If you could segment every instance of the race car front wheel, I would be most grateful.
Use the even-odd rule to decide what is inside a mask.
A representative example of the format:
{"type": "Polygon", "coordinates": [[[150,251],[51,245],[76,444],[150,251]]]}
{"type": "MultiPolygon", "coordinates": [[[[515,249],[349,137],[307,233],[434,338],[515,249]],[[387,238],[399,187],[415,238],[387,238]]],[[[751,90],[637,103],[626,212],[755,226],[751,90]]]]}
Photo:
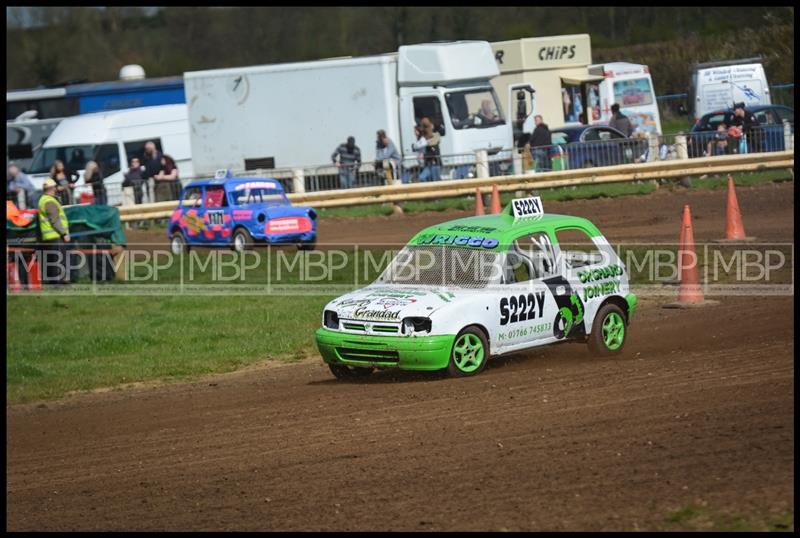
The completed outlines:
{"type": "Polygon", "coordinates": [[[242,252],[246,250],[251,249],[253,244],[253,240],[251,235],[246,229],[242,228],[237,228],[233,235],[232,242],[233,250],[237,252],[242,252]]]}
{"type": "Polygon", "coordinates": [[[175,231],[170,238],[170,245],[172,253],[176,255],[184,254],[188,251],[188,247],[184,236],[181,231],[175,231]]]}
{"type": "Polygon", "coordinates": [[[450,360],[447,368],[448,372],[451,376],[460,377],[476,375],[483,370],[489,357],[489,347],[487,339],[483,331],[479,328],[475,326],[468,326],[461,331],[456,337],[451,352],[450,360]]]}
{"type": "Polygon", "coordinates": [[[334,376],[339,379],[350,380],[363,378],[369,376],[372,372],[373,369],[369,367],[356,367],[340,364],[329,364],[329,367],[334,376]]]}
{"type": "Polygon", "coordinates": [[[627,332],[626,330],[625,315],[620,307],[609,303],[600,308],[594,320],[591,333],[588,340],[589,347],[592,353],[604,356],[614,355],[620,353],[624,346],[627,332]]]}

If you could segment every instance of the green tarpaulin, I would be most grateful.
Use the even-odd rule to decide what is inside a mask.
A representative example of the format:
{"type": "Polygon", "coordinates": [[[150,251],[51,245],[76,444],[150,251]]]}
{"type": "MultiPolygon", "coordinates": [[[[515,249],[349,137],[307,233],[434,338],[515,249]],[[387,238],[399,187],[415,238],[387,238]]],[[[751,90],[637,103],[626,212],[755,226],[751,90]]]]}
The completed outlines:
{"type": "MultiPolygon", "coordinates": [[[[118,208],[104,205],[77,205],[73,206],[65,206],[64,210],[69,223],[70,235],[73,240],[80,243],[100,244],[109,243],[116,245],[126,246],[126,240],[118,208]]],[[[7,239],[10,244],[33,243],[38,242],[38,221],[36,217],[26,227],[20,227],[7,220],[7,239]]]]}

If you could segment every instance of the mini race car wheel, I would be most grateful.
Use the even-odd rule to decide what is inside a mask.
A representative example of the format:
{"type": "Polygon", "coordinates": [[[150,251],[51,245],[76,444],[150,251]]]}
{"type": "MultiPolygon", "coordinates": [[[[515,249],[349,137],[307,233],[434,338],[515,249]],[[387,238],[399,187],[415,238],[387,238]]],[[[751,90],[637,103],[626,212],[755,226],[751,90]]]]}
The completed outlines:
{"type": "Polygon", "coordinates": [[[253,245],[253,240],[251,234],[244,228],[237,228],[233,235],[232,240],[232,246],[233,250],[237,252],[242,252],[251,249],[253,245]]]}
{"type": "Polygon", "coordinates": [[[456,336],[450,356],[450,360],[447,368],[448,372],[451,376],[459,377],[476,375],[483,370],[489,357],[489,346],[486,337],[481,329],[475,326],[469,326],[464,329],[456,336]]]}
{"type": "Polygon", "coordinates": [[[353,367],[348,365],[338,364],[329,364],[329,368],[335,377],[339,379],[350,380],[363,378],[369,376],[374,369],[370,367],[353,367]]]}
{"type": "Polygon", "coordinates": [[[589,336],[588,343],[591,352],[603,356],[614,355],[620,353],[624,346],[626,338],[626,329],[625,316],[622,310],[617,306],[613,304],[605,304],[597,313],[594,320],[591,333],[589,336]]]}
{"type": "Polygon", "coordinates": [[[313,241],[308,243],[299,243],[297,246],[298,250],[305,251],[311,251],[315,250],[316,246],[316,240],[313,241]]]}
{"type": "Polygon", "coordinates": [[[185,239],[184,235],[181,231],[177,230],[170,237],[170,248],[172,253],[176,255],[188,253],[188,246],[185,239]]]}

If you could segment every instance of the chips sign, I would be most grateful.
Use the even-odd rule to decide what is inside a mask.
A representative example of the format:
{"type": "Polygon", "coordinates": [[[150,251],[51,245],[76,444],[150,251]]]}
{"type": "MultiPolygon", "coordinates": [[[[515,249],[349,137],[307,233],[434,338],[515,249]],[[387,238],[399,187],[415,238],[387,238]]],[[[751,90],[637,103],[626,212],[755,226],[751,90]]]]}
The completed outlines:
{"type": "Polygon", "coordinates": [[[514,199],[512,203],[513,214],[515,219],[520,218],[531,217],[541,215],[544,213],[543,209],[543,205],[539,196],[526,198],[514,199]]]}

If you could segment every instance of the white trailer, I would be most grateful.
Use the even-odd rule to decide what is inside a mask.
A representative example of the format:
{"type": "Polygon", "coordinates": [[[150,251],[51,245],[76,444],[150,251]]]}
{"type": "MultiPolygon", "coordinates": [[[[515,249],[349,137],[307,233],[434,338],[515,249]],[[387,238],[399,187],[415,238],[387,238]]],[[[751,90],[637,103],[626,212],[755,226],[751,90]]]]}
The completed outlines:
{"type": "Polygon", "coordinates": [[[620,106],[620,111],[630,119],[633,130],[661,134],[662,130],[659,111],[651,74],[647,65],[624,62],[613,62],[602,64],[594,64],[589,67],[589,73],[604,77],[599,84],[599,95],[590,96],[590,104],[593,109],[592,118],[599,123],[608,123],[612,117],[611,106],[616,103],[620,106]]]}
{"type": "Polygon", "coordinates": [[[186,97],[189,110],[191,147],[196,174],[208,175],[219,169],[241,170],[330,166],[332,152],[350,136],[354,136],[365,164],[374,160],[376,132],[382,128],[404,156],[413,156],[414,126],[426,115],[442,133],[440,148],[441,155],[466,154],[484,148],[491,154],[512,146],[511,127],[504,117],[499,100],[491,85],[491,79],[498,74],[491,48],[486,41],[462,41],[458,42],[403,46],[395,53],[359,58],[343,58],[305,62],[189,72],[184,74],[186,97]],[[488,123],[474,117],[485,100],[500,118],[488,123]]]}

